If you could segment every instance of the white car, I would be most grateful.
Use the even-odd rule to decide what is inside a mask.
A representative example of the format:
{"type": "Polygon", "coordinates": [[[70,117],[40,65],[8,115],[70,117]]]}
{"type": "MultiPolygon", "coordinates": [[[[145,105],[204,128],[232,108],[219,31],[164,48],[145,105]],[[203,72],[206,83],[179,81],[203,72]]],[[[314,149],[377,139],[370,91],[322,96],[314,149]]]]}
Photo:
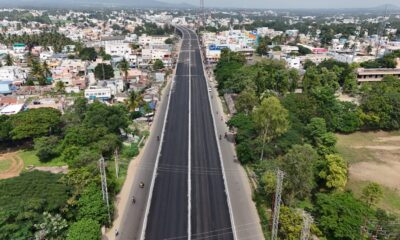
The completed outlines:
{"type": "Polygon", "coordinates": [[[210,88],[208,88],[208,91],[211,92],[213,90],[210,88]]]}

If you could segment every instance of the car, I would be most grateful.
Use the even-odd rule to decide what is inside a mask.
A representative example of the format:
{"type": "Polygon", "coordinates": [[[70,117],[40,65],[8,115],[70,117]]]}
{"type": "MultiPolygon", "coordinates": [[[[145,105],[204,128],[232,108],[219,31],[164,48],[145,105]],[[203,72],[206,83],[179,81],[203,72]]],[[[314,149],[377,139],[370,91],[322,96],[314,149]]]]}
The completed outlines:
{"type": "Polygon", "coordinates": [[[208,88],[208,91],[211,92],[213,90],[210,88],[208,88]]]}

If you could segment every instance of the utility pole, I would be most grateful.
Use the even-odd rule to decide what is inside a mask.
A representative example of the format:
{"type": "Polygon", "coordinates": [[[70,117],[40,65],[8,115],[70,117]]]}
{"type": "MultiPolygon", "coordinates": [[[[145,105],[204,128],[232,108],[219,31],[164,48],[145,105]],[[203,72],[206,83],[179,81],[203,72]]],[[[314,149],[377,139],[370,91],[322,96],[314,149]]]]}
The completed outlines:
{"type": "Polygon", "coordinates": [[[304,210],[302,214],[303,221],[303,225],[301,235],[301,240],[308,240],[310,235],[310,228],[313,221],[312,216],[306,212],[304,210]]]}
{"type": "Polygon", "coordinates": [[[278,169],[277,172],[277,178],[275,194],[275,198],[273,216],[273,220],[272,231],[271,240],[276,240],[277,238],[278,229],[279,223],[279,216],[281,200],[282,184],[283,182],[284,172],[278,169]]]}
{"type": "Polygon", "coordinates": [[[110,210],[108,193],[107,184],[106,174],[104,157],[102,155],[101,158],[99,160],[99,164],[101,179],[102,193],[103,197],[103,201],[105,201],[107,208],[108,213],[108,217],[109,223],[111,223],[111,219],[110,210]]]}
{"type": "Polygon", "coordinates": [[[116,177],[119,178],[119,159],[118,148],[116,148],[114,154],[115,165],[116,177]]]}

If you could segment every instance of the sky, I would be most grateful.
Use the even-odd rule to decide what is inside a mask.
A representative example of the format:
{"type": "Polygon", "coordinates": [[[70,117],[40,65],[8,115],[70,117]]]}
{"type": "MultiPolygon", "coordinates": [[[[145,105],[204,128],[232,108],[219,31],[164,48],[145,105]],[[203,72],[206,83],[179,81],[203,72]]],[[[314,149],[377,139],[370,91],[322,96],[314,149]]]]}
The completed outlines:
{"type": "MultiPolygon", "coordinates": [[[[228,7],[251,8],[353,8],[374,7],[386,4],[392,4],[400,6],[400,0],[388,0],[384,1],[372,0],[204,0],[205,7],[228,7]]],[[[195,5],[199,5],[200,0],[162,0],[160,1],[171,3],[181,3],[183,2],[195,5]]]]}

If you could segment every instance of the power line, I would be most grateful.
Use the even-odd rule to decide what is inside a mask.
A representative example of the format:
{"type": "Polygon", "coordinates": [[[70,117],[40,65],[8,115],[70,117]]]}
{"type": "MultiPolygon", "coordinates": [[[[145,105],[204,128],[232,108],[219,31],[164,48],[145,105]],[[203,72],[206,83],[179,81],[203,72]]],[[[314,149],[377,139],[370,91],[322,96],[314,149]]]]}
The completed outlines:
{"type": "Polygon", "coordinates": [[[272,229],[271,240],[276,240],[277,238],[278,229],[279,221],[279,216],[281,200],[282,185],[284,174],[284,172],[278,169],[277,172],[277,180],[276,185],[275,198],[273,216],[273,224],[272,229]]]}
{"type": "Polygon", "coordinates": [[[111,219],[109,201],[108,190],[107,185],[107,181],[106,174],[104,157],[102,155],[101,158],[99,160],[99,164],[101,179],[101,185],[102,189],[103,201],[105,201],[107,208],[108,213],[108,217],[109,223],[111,223],[111,219]]]}

